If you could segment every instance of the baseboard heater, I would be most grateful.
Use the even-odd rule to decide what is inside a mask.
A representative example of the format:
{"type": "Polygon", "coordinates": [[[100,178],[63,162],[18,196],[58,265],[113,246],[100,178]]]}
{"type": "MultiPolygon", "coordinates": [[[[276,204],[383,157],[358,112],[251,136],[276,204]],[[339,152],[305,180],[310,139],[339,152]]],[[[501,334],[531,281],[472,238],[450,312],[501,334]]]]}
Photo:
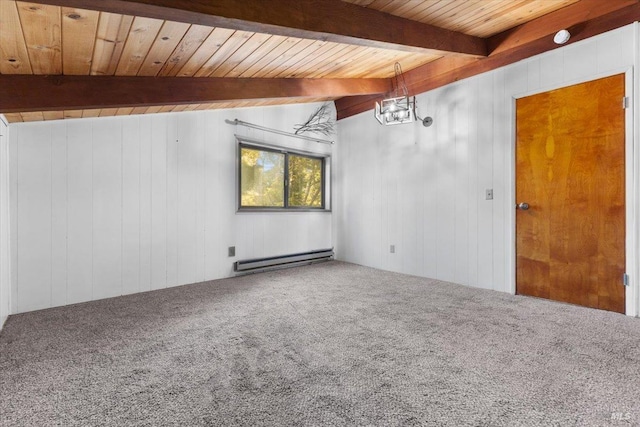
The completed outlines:
{"type": "Polygon", "coordinates": [[[245,273],[254,273],[276,269],[293,267],[301,265],[306,265],[318,262],[327,261],[333,258],[334,253],[332,248],[300,253],[292,254],[273,257],[269,257],[239,261],[234,263],[234,271],[240,274],[245,273]]]}

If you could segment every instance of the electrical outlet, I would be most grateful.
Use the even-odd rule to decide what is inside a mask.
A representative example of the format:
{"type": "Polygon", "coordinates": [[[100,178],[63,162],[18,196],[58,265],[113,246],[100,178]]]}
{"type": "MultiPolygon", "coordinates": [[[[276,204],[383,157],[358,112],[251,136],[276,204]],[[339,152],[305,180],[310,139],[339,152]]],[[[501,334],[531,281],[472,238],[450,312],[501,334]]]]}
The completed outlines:
{"type": "Polygon", "coordinates": [[[235,257],[235,246],[232,246],[228,247],[228,256],[231,257],[235,257]]]}
{"type": "Polygon", "coordinates": [[[390,245],[390,253],[395,253],[395,245],[390,245]]]}
{"type": "Polygon", "coordinates": [[[493,200],[493,189],[486,189],[486,200],[493,200]]]}

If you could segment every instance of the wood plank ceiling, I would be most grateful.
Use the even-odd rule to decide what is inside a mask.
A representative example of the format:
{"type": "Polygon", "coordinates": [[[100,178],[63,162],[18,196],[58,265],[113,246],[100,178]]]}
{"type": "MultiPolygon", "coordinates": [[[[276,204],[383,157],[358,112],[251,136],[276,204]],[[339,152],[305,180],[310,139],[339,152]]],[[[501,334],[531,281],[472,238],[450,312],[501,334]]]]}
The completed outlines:
{"type": "MultiPolygon", "coordinates": [[[[253,99],[224,99],[211,102],[163,102],[154,105],[149,99],[117,107],[57,109],[50,105],[27,112],[24,106],[3,114],[13,122],[241,107],[333,100],[349,95],[385,92],[375,80],[393,77],[393,64],[398,61],[405,71],[419,70],[427,64],[459,57],[444,50],[400,47],[396,49],[357,42],[332,41],[331,37],[295,37],[286,32],[247,31],[240,25],[212,26],[186,19],[154,19],[154,12],[146,16],[134,16],[106,11],[118,9],[122,3],[164,3],[160,1],[46,1],[30,2],[0,0],[0,97],[17,97],[10,91],[16,84],[9,76],[117,76],[201,78],[223,78],[222,83],[234,79],[294,79],[346,79],[361,84],[361,91],[328,93],[308,91],[298,95],[283,89],[283,95],[253,99]],[[80,3],[83,8],[69,6],[80,3]],[[97,6],[90,11],[86,5],[97,6]]],[[[581,1],[574,0],[342,0],[346,3],[482,39],[486,39],[581,1]]],[[[610,0],[625,6],[637,0],[610,0]]],[[[461,54],[461,58],[477,60],[478,56],[461,54]]],[[[40,80],[27,80],[28,84],[37,87],[40,80]]]]}
{"type": "Polygon", "coordinates": [[[437,0],[427,1],[405,0],[342,0],[355,4],[398,16],[479,37],[486,38],[574,3],[579,0],[538,0],[516,1],[494,0],[437,0]]]}

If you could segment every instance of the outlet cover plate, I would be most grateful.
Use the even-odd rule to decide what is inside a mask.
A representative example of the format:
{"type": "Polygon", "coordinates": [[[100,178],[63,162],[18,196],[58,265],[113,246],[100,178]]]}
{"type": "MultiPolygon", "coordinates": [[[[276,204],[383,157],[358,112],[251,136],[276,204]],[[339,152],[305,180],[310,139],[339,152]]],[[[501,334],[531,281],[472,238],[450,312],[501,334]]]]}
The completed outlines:
{"type": "Polygon", "coordinates": [[[493,189],[486,189],[486,200],[493,200],[493,189]]]}

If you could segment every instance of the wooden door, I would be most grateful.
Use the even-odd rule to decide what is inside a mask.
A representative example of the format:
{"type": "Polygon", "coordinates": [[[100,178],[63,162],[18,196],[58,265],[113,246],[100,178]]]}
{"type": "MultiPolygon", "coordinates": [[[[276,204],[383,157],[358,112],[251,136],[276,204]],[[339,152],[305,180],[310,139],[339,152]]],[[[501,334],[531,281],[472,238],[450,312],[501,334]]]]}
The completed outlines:
{"type": "Polygon", "coordinates": [[[622,281],[625,268],[625,133],[623,101],[625,76],[622,74],[519,99],[516,105],[517,144],[516,149],[516,203],[529,203],[529,210],[516,209],[516,290],[518,294],[534,296],[617,312],[625,313],[625,288],[622,281]]]}

